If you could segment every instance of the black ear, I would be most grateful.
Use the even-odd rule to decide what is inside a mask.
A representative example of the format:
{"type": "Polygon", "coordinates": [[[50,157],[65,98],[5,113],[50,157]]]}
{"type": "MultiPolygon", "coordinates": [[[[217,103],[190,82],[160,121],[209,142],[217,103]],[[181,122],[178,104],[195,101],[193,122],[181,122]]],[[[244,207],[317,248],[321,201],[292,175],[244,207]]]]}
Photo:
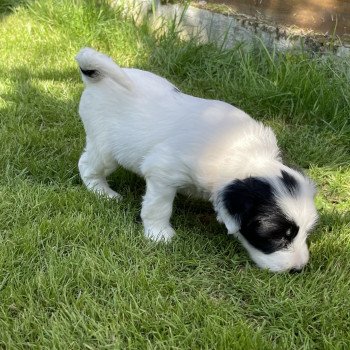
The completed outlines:
{"type": "Polygon", "coordinates": [[[285,187],[291,195],[295,195],[299,188],[299,187],[298,183],[294,176],[283,170],[281,171],[282,177],[279,177],[285,187]]]}
{"type": "Polygon", "coordinates": [[[242,222],[246,218],[253,215],[253,212],[257,210],[264,203],[273,197],[273,193],[271,185],[267,182],[260,178],[254,177],[250,177],[242,180],[235,180],[224,188],[222,195],[224,205],[229,214],[235,217],[242,222]]]}

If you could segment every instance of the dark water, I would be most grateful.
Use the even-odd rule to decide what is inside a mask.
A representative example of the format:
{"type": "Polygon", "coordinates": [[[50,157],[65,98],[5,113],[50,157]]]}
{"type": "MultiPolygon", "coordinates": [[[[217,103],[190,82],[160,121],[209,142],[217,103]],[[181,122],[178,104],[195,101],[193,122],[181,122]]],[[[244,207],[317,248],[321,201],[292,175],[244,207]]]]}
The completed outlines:
{"type": "Polygon", "coordinates": [[[255,16],[260,15],[264,18],[271,20],[279,25],[296,26],[303,29],[311,29],[316,32],[330,34],[334,33],[340,36],[346,35],[350,35],[350,0],[208,0],[209,3],[223,4],[227,5],[241,13],[255,16]]]}

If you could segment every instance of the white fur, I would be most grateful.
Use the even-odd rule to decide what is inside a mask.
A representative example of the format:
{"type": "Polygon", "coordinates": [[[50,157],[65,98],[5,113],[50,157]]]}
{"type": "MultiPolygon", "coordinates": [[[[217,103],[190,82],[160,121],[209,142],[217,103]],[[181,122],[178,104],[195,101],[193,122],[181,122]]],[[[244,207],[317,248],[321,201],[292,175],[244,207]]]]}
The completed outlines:
{"type": "Polygon", "coordinates": [[[146,236],[155,240],[170,240],[175,233],[169,222],[172,212],[173,201],[177,192],[195,193],[213,202],[220,221],[224,222],[230,233],[234,233],[242,242],[255,262],[260,266],[275,271],[280,271],[304,266],[308,259],[306,239],[310,217],[316,215],[312,201],[311,186],[301,175],[298,179],[304,187],[302,198],[290,199],[276,183],[275,187],[282,205],[291,216],[300,218],[303,226],[303,231],[293,247],[289,251],[277,252],[269,256],[258,251],[243,239],[239,233],[239,223],[229,216],[221,204],[215,204],[219,191],[227,184],[235,179],[241,179],[251,176],[267,177],[271,183],[281,170],[286,168],[281,162],[275,136],[271,129],[254,120],[244,112],[224,102],[198,98],[181,93],[168,81],[152,73],[135,69],[122,69],[108,57],[86,47],[80,51],[76,58],[81,68],[85,70],[96,70],[100,73],[94,78],[82,77],[86,87],[81,98],[79,112],[86,131],[86,148],[79,161],[79,168],[82,179],[88,188],[111,198],[119,199],[122,197],[108,186],[106,178],[119,165],[145,178],[147,188],[143,201],[141,215],[146,236]],[[307,201],[305,205],[301,203],[306,197],[307,201]]]}

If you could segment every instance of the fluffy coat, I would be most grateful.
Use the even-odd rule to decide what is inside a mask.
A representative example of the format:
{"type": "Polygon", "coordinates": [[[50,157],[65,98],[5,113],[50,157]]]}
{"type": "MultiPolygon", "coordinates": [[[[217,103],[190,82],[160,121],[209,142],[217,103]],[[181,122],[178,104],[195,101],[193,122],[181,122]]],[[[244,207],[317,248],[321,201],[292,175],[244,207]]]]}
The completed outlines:
{"type": "Polygon", "coordinates": [[[224,102],[198,98],[182,93],[168,81],[152,73],[136,69],[121,68],[108,57],[89,48],[83,48],[76,57],[82,73],[85,88],[80,101],[79,112],[86,131],[86,147],[79,161],[80,175],[87,188],[111,198],[121,199],[120,195],[109,187],[106,179],[119,165],[143,177],[146,181],[146,193],[143,199],[141,215],[146,237],[155,240],[170,240],[175,233],[170,224],[173,202],[176,192],[195,194],[212,202],[219,221],[225,224],[230,234],[236,235],[246,248],[252,258],[259,266],[274,271],[299,270],[307,263],[309,256],[306,240],[307,235],[316,221],[317,215],[313,201],[315,190],[313,183],[302,174],[283,165],[275,135],[271,129],[256,121],[239,109],[224,102]],[[270,250],[255,242],[263,240],[279,240],[279,244],[270,244],[270,250]],[[279,219],[266,212],[280,212],[279,219]],[[292,239],[288,240],[292,231],[298,230],[292,239]]]}

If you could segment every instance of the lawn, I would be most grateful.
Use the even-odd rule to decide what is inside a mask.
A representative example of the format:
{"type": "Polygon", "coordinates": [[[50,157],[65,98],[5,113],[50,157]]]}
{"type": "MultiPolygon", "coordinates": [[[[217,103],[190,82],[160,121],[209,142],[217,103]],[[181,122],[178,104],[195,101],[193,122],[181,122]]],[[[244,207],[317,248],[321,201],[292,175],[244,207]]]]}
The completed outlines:
{"type": "Polygon", "coordinates": [[[87,1],[52,0],[32,2],[1,0],[0,5],[0,252],[0,349],[350,349],[350,124],[349,61],[328,57],[311,57],[305,53],[296,55],[268,52],[261,44],[249,50],[238,47],[222,52],[212,45],[197,45],[195,41],[181,42],[170,24],[167,34],[152,33],[147,24],[138,25],[107,6],[87,1]],[[144,187],[144,181],[121,168],[110,177],[110,183],[125,199],[120,203],[97,197],[86,190],[78,175],[77,162],[84,146],[84,131],[77,112],[79,98],[83,88],[74,57],[82,46],[90,46],[112,55],[120,65],[150,70],[167,78],[185,92],[202,97],[220,99],[236,105],[274,128],[286,158],[290,163],[302,166],[318,185],[317,207],[320,214],[319,224],[309,239],[311,260],[304,272],[297,275],[269,273],[254,266],[244,250],[217,222],[209,204],[181,197],[176,200],[172,222],[178,234],[170,244],[154,244],[144,239],[138,218],[144,187]]]}

